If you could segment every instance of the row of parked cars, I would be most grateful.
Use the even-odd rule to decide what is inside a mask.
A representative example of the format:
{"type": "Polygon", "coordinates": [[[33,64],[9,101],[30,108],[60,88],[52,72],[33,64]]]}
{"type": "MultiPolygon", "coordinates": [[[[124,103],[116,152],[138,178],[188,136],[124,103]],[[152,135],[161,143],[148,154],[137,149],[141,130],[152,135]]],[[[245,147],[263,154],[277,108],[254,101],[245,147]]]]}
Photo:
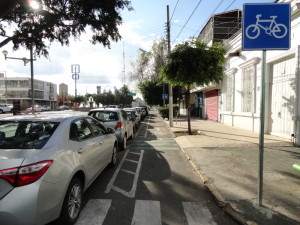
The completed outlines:
{"type": "Polygon", "coordinates": [[[83,203],[83,194],[101,172],[108,166],[116,166],[118,142],[122,148],[126,148],[126,140],[134,135],[133,126],[137,125],[133,122],[139,120],[138,125],[147,114],[146,110],[133,108],[124,109],[112,108],[100,108],[91,110],[87,115],[75,115],[59,113],[33,114],[19,115],[0,119],[0,212],[1,224],[46,224],[59,218],[59,224],[74,224],[78,219],[83,203]],[[131,130],[126,128],[131,125],[131,130]]]}
{"type": "MultiPolygon", "coordinates": [[[[38,105],[34,105],[34,109],[36,112],[51,111],[51,107],[47,105],[42,105],[44,106],[38,105]]],[[[64,105],[63,105],[57,108],[59,109],[56,110],[68,110],[69,108],[68,106],[64,105]]],[[[27,111],[31,111],[32,109],[32,107],[30,107],[25,110],[27,111]]]]}

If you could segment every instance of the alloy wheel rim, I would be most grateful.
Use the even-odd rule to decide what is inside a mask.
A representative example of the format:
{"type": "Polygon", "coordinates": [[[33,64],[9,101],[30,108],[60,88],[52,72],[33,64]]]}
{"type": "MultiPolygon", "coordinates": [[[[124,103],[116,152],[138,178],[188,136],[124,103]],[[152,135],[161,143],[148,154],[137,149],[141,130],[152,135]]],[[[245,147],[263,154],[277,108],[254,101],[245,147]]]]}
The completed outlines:
{"type": "Polygon", "coordinates": [[[81,206],[82,195],[81,186],[79,184],[75,184],[72,188],[72,189],[69,196],[68,207],[69,216],[73,219],[76,218],[79,213],[81,206]]]}

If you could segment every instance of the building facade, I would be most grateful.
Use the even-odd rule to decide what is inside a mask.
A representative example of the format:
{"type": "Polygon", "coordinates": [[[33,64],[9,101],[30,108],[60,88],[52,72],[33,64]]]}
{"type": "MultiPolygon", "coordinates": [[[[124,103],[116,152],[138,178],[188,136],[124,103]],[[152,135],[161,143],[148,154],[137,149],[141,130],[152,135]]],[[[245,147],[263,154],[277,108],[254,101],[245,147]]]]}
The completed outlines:
{"type": "MultiPolygon", "coordinates": [[[[270,134],[292,139],[296,145],[300,145],[300,102],[299,98],[300,94],[299,66],[300,58],[300,0],[286,0],[276,2],[290,2],[292,15],[291,30],[291,47],[289,50],[273,51],[267,51],[266,68],[266,75],[265,118],[265,128],[264,132],[270,134]]],[[[226,58],[226,64],[224,70],[224,74],[219,102],[219,116],[222,123],[250,130],[255,132],[259,132],[260,122],[261,85],[262,51],[244,51],[241,49],[242,43],[242,33],[240,32],[223,43],[227,51],[226,58]]]]}
{"type": "Polygon", "coordinates": [[[62,83],[60,84],[59,85],[59,96],[64,96],[62,95],[67,96],[68,94],[68,85],[63,83],[62,83]]]}
{"type": "MultiPolygon", "coordinates": [[[[13,103],[14,100],[20,101],[21,109],[25,109],[31,106],[31,79],[23,77],[0,77],[0,103],[14,104],[13,103]]],[[[56,108],[57,104],[57,85],[50,82],[47,82],[34,79],[34,104],[43,105],[49,105],[52,109],[56,108]]]]}
{"type": "MultiPolygon", "coordinates": [[[[213,15],[200,33],[197,39],[210,46],[217,42],[221,42],[229,38],[241,29],[241,24],[242,12],[238,9],[213,15]]],[[[202,87],[198,87],[193,90],[191,94],[195,100],[190,101],[191,105],[191,115],[196,116],[200,118],[213,120],[216,121],[220,121],[219,112],[219,105],[218,101],[221,93],[220,91],[221,87],[220,85],[210,84],[212,85],[202,87]]]]}

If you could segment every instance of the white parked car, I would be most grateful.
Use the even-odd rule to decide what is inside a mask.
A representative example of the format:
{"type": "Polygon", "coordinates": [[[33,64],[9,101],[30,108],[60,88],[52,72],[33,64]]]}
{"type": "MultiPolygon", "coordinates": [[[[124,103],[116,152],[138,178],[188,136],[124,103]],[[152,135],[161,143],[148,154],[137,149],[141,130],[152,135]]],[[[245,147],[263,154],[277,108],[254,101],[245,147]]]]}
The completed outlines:
{"type": "Polygon", "coordinates": [[[0,104],[0,113],[12,112],[13,106],[6,104],[0,104]]]}
{"type": "MultiPolygon", "coordinates": [[[[34,108],[35,112],[41,112],[45,111],[43,106],[39,105],[34,105],[34,108]]],[[[32,107],[30,107],[25,110],[27,111],[31,111],[32,109],[32,107]]]]}
{"type": "Polygon", "coordinates": [[[47,113],[48,114],[23,115],[1,118],[0,122],[0,225],[23,225],[46,224],[59,218],[61,225],[74,224],[78,218],[83,204],[82,195],[107,165],[114,166],[117,160],[117,140],[112,129],[106,128],[99,122],[91,117],[67,114],[47,113]]]}

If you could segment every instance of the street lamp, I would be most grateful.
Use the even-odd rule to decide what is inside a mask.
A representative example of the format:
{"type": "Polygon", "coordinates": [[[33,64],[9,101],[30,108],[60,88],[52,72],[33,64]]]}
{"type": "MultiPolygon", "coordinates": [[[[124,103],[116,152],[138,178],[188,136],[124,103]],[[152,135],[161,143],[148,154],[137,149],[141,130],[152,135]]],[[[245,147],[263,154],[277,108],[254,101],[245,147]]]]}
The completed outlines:
{"type": "Polygon", "coordinates": [[[27,63],[30,62],[31,72],[31,99],[32,113],[34,110],[34,80],[33,63],[36,59],[33,59],[33,53],[32,46],[30,46],[30,59],[28,59],[25,57],[21,58],[15,57],[8,57],[8,51],[4,50],[2,52],[5,58],[5,60],[9,59],[22,60],[24,62],[24,66],[26,66],[27,63]]]}

